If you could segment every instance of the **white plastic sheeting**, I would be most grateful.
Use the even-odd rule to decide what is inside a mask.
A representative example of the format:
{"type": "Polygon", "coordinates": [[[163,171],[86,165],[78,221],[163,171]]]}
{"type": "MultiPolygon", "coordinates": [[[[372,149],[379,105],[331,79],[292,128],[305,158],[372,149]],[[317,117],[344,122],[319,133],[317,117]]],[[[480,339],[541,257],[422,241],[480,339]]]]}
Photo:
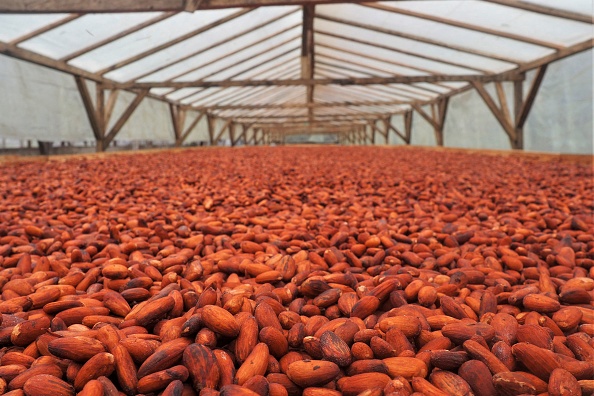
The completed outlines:
{"type": "MultiPolygon", "coordinates": [[[[67,60],[68,64],[117,82],[205,81],[301,78],[302,11],[297,5],[245,9],[225,9],[178,13],[30,14],[0,15],[0,49],[15,45],[20,49],[58,61],[67,60]],[[128,33],[115,40],[108,40],[124,32],[128,33]]],[[[593,39],[592,25],[489,2],[473,0],[380,2],[387,10],[356,4],[329,4],[316,6],[315,25],[315,78],[376,77],[502,73],[553,54],[551,46],[566,47],[593,39]],[[552,44],[541,45],[456,26],[466,24],[552,44]],[[442,17],[446,23],[429,20],[442,17]]],[[[0,96],[0,136],[77,140],[93,138],[73,77],[2,57],[0,61],[0,89],[11,94],[0,96]]],[[[529,150],[591,151],[592,121],[592,51],[551,65],[526,126],[525,148],[529,150]]],[[[308,113],[303,109],[233,109],[219,111],[216,106],[292,103],[305,103],[307,98],[305,86],[256,87],[173,88],[153,88],[150,92],[165,99],[202,108],[213,107],[211,113],[241,118],[241,114],[276,117],[308,113]]],[[[320,103],[348,101],[397,102],[389,105],[349,106],[316,110],[315,114],[389,114],[400,109],[398,102],[427,101],[467,84],[462,82],[425,83],[355,86],[328,85],[315,87],[314,100],[320,103]]],[[[510,142],[474,90],[451,98],[444,137],[445,145],[508,148],[510,142]]],[[[167,104],[146,97],[120,132],[118,139],[173,140],[173,133],[167,104]]],[[[521,0],[528,3],[592,16],[592,0],[521,0]]],[[[434,144],[433,130],[416,114],[413,143],[434,144]]],[[[122,92],[111,120],[112,125],[133,98],[133,93],[122,92]]],[[[207,137],[206,120],[201,120],[188,140],[207,137]]]]}

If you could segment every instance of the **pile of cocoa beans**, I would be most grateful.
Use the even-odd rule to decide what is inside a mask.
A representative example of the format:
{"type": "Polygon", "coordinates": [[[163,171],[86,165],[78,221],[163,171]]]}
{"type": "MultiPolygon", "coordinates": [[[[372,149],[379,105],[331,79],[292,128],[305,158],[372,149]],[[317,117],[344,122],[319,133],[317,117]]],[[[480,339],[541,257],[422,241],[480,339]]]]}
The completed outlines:
{"type": "Polygon", "coordinates": [[[193,395],[327,396],[474,395],[594,395],[594,188],[592,164],[524,156],[403,148],[353,147],[272,147],[196,149],[39,162],[4,163],[0,172],[0,394],[36,396],[193,395]]]}

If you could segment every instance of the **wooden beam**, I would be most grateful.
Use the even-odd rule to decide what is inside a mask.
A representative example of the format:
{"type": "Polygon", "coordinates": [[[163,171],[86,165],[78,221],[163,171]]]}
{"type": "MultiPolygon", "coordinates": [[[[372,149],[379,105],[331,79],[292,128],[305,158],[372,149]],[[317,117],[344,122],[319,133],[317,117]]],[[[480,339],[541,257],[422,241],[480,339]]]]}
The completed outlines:
{"type": "Polygon", "coordinates": [[[217,145],[225,130],[228,129],[231,124],[233,120],[231,119],[227,120],[226,120],[225,124],[222,127],[219,132],[213,140],[213,144],[216,145],[217,145]]]}
{"type": "Polygon", "coordinates": [[[118,96],[120,91],[116,89],[117,90],[111,90],[106,104],[104,110],[104,124],[105,128],[107,128],[117,101],[118,96]]]}
{"type": "Polygon", "coordinates": [[[404,113],[405,134],[406,138],[405,139],[406,144],[410,146],[412,134],[413,117],[413,113],[412,110],[411,110],[404,113]]]}
{"type": "Polygon", "coordinates": [[[207,113],[203,112],[200,112],[199,114],[183,133],[177,145],[180,146],[182,145],[198,123],[205,115],[207,113]]]}
{"type": "MultiPolygon", "coordinates": [[[[533,12],[540,13],[556,17],[587,23],[593,23],[593,19],[591,15],[586,15],[565,10],[546,6],[530,2],[526,2],[514,0],[484,0],[492,3],[521,9],[533,12]]],[[[563,1],[558,3],[562,5],[563,1]]]]}
{"type": "Polygon", "coordinates": [[[252,11],[254,8],[249,8],[240,10],[230,15],[226,16],[211,23],[189,32],[148,50],[142,52],[136,55],[114,64],[108,67],[98,71],[96,73],[101,76],[109,72],[120,68],[156,53],[183,41],[191,38],[211,29],[233,20],[252,11]]]}
{"type": "Polygon", "coordinates": [[[500,29],[493,29],[471,23],[459,21],[429,14],[401,8],[395,8],[384,4],[372,3],[366,3],[365,6],[380,10],[408,16],[427,20],[456,27],[496,36],[510,39],[557,50],[564,49],[563,45],[553,43],[546,41],[513,33],[500,29]]]}
{"type": "Polygon", "coordinates": [[[439,125],[438,125],[433,117],[425,112],[419,104],[412,104],[412,106],[417,112],[420,115],[430,124],[431,124],[433,128],[439,128],[439,125]]]}
{"type": "Polygon", "coordinates": [[[390,123],[389,126],[389,130],[391,130],[399,137],[404,141],[406,142],[406,136],[400,132],[397,128],[390,123]]]}
{"type": "Polygon", "coordinates": [[[209,138],[209,143],[212,147],[214,144],[214,118],[211,114],[207,113],[206,112],[207,119],[207,123],[209,138]]]}
{"type": "MultiPolygon", "coordinates": [[[[187,0],[105,0],[97,1],[63,0],[0,0],[0,13],[61,13],[78,12],[91,13],[124,12],[187,11],[193,8],[188,8],[187,0]]],[[[198,9],[202,10],[227,8],[250,7],[287,5],[285,6],[296,5],[295,0],[201,0],[198,9]]],[[[342,3],[357,3],[361,0],[299,0],[296,4],[303,5],[342,3]]]]}
{"type": "MultiPolygon", "coordinates": [[[[315,74],[314,69],[315,65],[314,54],[315,43],[314,45],[314,27],[315,5],[304,5],[302,8],[303,15],[302,20],[302,34],[301,57],[301,78],[309,80],[313,79],[315,74]]],[[[314,100],[314,85],[306,85],[306,104],[312,104],[314,100]]],[[[308,107],[308,114],[311,121],[313,121],[314,113],[313,107],[308,107]]]]}
{"type": "Polygon", "coordinates": [[[82,99],[84,107],[96,141],[102,140],[104,134],[104,130],[102,128],[102,124],[98,118],[90,95],[85,81],[82,77],[78,76],[74,76],[75,81],[82,99]]]}
{"type": "Polygon", "coordinates": [[[178,147],[181,140],[183,128],[185,123],[186,111],[178,106],[173,104],[169,104],[170,115],[171,117],[174,133],[175,143],[178,147]]]}
{"type": "Polygon", "coordinates": [[[111,129],[104,139],[104,149],[106,149],[116,136],[137,107],[141,102],[148,94],[148,90],[143,90],[138,93],[134,99],[122,114],[111,129]]]}
{"type": "Polygon", "coordinates": [[[409,102],[399,101],[383,101],[380,100],[376,101],[350,101],[325,103],[321,102],[315,102],[310,104],[306,103],[281,103],[277,104],[269,103],[258,104],[228,105],[196,106],[191,108],[203,110],[247,110],[270,109],[304,108],[309,107],[320,108],[341,107],[345,107],[349,106],[353,107],[362,106],[386,106],[407,104],[409,102]]]}
{"type": "Polygon", "coordinates": [[[200,88],[221,87],[267,86],[322,85],[355,85],[392,84],[422,82],[436,82],[440,81],[459,82],[468,82],[477,81],[481,82],[502,81],[512,81],[518,79],[517,74],[507,73],[495,75],[451,75],[447,74],[415,76],[373,77],[359,78],[313,79],[249,80],[197,81],[175,82],[158,82],[160,81],[142,83],[122,84],[121,87],[129,89],[163,88],[168,87],[176,89],[194,87],[200,88]]]}
{"type": "Polygon", "coordinates": [[[481,97],[487,106],[495,117],[510,139],[510,141],[515,141],[515,131],[514,126],[510,122],[510,120],[506,119],[503,112],[497,105],[491,96],[484,87],[484,85],[478,82],[473,82],[474,87],[481,97]]]}
{"type": "MultiPolygon", "coordinates": [[[[431,109],[431,115],[427,114],[418,104],[412,104],[413,108],[425,119],[433,126],[437,146],[443,146],[444,142],[443,135],[447,111],[449,99],[449,97],[443,96],[437,101],[429,104],[431,109]]],[[[412,117],[408,122],[412,124],[412,117]]],[[[405,118],[405,124],[407,121],[405,118]]]]}
{"type": "Polygon", "coordinates": [[[536,75],[528,91],[527,98],[523,102],[521,106],[517,116],[516,123],[517,127],[523,128],[533,104],[547,69],[547,65],[544,65],[537,70],[536,75]]]}

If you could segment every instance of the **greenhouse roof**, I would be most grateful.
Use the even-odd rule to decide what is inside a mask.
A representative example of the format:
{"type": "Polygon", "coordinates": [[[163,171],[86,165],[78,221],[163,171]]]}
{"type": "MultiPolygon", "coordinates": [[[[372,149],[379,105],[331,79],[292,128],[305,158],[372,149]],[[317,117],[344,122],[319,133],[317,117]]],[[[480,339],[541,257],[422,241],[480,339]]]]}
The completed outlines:
{"type": "MultiPolygon", "coordinates": [[[[442,102],[449,97],[471,88],[477,89],[490,107],[498,106],[482,84],[489,82],[522,81],[527,71],[537,69],[536,81],[549,63],[593,47],[593,4],[591,0],[483,0],[386,1],[376,2],[301,0],[105,0],[99,1],[65,0],[0,0],[0,53],[72,74],[76,77],[88,111],[95,111],[85,81],[96,82],[101,91],[122,89],[138,93],[138,101],[147,96],[171,103],[173,112],[194,109],[204,114],[242,125],[321,125],[337,127],[354,123],[364,124],[415,109],[430,122],[439,123],[442,102]],[[431,114],[422,108],[431,104],[431,114]]],[[[506,98],[497,84],[501,117],[508,116],[502,108],[506,98]]]]}

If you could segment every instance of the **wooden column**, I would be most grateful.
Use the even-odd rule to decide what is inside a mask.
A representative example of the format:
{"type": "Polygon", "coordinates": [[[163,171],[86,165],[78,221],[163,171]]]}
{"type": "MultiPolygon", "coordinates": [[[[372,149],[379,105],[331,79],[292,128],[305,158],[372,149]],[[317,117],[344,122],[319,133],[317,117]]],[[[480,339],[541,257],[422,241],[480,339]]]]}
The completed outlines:
{"type": "Polygon", "coordinates": [[[188,127],[184,129],[186,118],[187,120],[187,111],[182,109],[178,106],[170,104],[170,112],[172,119],[175,137],[175,146],[178,147],[182,146],[185,141],[190,134],[200,121],[205,115],[205,112],[200,112],[196,117],[189,125],[188,127]]]}
{"type": "Polygon", "coordinates": [[[411,110],[404,113],[405,138],[405,141],[407,145],[411,144],[412,129],[413,115],[413,111],[411,110]]]}
{"type": "Polygon", "coordinates": [[[439,146],[443,146],[444,142],[443,133],[446,117],[448,104],[449,102],[449,97],[445,97],[440,99],[434,103],[430,103],[431,109],[431,115],[425,112],[420,105],[416,104],[412,105],[415,110],[428,122],[433,126],[435,136],[436,144],[439,146]]]}
{"type": "Polygon", "coordinates": [[[529,88],[526,98],[523,97],[523,84],[521,80],[514,81],[514,91],[513,112],[510,110],[502,82],[495,82],[498,104],[485,88],[483,83],[477,82],[472,82],[472,84],[503,129],[509,138],[512,149],[521,150],[524,148],[524,137],[523,128],[531,109],[547,69],[547,65],[537,68],[536,75],[529,88]]]}
{"type": "MultiPolygon", "coordinates": [[[[301,79],[314,79],[314,29],[315,5],[303,5],[302,30],[301,59],[301,79]]],[[[306,100],[308,105],[308,118],[310,123],[312,123],[314,118],[314,107],[312,106],[314,99],[314,85],[306,85],[306,100]]]]}
{"type": "Polygon", "coordinates": [[[137,93],[135,98],[128,106],[112,127],[108,131],[109,122],[118,97],[118,90],[111,91],[106,105],[104,100],[105,94],[105,88],[100,84],[96,84],[96,102],[94,106],[87,86],[87,84],[83,78],[79,76],[74,76],[86,112],[96,141],[96,152],[104,152],[141,102],[148,93],[148,90],[142,90],[137,93]]]}

